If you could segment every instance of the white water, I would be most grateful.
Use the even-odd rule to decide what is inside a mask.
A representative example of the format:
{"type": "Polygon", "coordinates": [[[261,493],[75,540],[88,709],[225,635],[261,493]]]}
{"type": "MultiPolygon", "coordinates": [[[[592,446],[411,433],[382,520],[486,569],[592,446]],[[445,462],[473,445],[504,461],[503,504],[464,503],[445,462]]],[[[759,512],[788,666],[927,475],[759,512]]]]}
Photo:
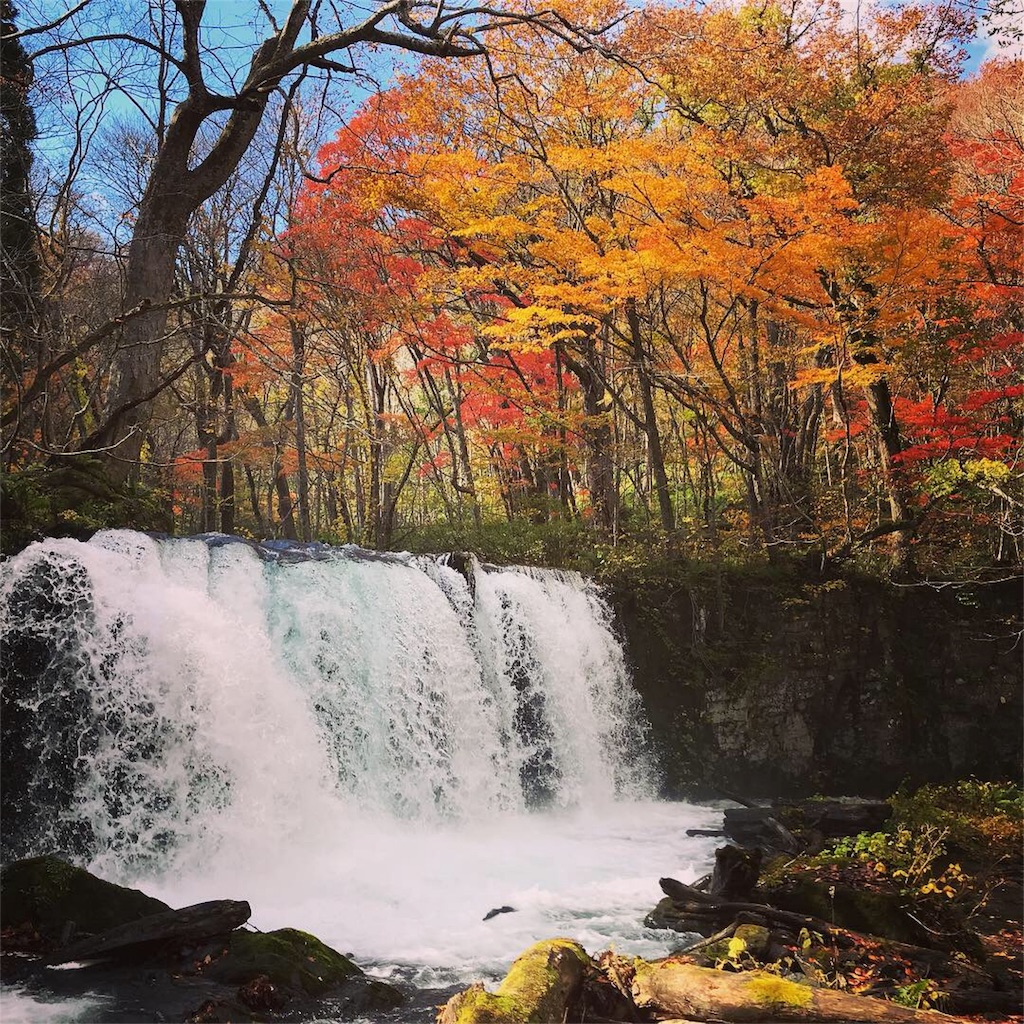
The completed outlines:
{"type": "Polygon", "coordinates": [[[95,1019],[96,1011],[104,1005],[104,999],[91,997],[69,1000],[42,1001],[19,987],[6,987],[0,990],[0,1020],[5,1024],[68,1024],[95,1019]]]}
{"type": "Polygon", "coordinates": [[[574,574],[521,570],[475,572],[472,593],[464,577],[440,561],[411,557],[382,561],[342,552],[321,560],[262,560],[249,545],[154,540],[121,531],[101,534],[88,544],[65,540],[35,545],[2,567],[0,622],[6,632],[46,637],[52,666],[23,698],[42,722],[57,721],[77,693],[80,700],[78,782],[70,808],[34,841],[37,850],[61,847],[68,819],[88,822],[93,836],[81,859],[103,877],[134,884],[176,906],[218,897],[248,899],[260,929],[290,925],[308,930],[376,972],[432,987],[499,975],[531,941],[560,934],[578,938],[591,953],[610,946],[647,957],[665,953],[679,938],[639,923],[658,898],[661,874],[690,879],[708,870],[714,843],[685,838],[684,829],[718,824],[715,810],[658,802],[642,713],[603,601],[593,586],[574,574]],[[34,611],[24,598],[42,580],[63,612],[34,611]],[[482,922],[485,911],[503,904],[517,910],[482,922]]]}

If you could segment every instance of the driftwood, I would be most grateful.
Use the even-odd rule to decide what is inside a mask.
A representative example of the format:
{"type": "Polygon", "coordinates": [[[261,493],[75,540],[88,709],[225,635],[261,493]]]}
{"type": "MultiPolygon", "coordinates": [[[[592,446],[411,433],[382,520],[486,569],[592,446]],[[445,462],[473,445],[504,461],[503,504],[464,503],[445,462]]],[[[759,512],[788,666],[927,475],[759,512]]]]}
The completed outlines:
{"type": "Polygon", "coordinates": [[[538,1022],[561,1022],[569,1019],[570,1009],[580,997],[590,961],[582,947],[569,939],[555,939],[537,943],[517,958],[495,993],[489,993],[479,983],[449,999],[437,1015],[437,1024],[492,1024],[499,1021],[538,1022]]]}
{"type": "Polygon", "coordinates": [[[763,971],[727,972],[667,960],[655,963],[638,965],[632,982],[631,991],[635,1005],[662,1018],[682,1018],[695,1021],[717,1021],[733,1023],[774,1021],[787,1022],[815,1022],[819,1024],[844,1024],[848,1022],[880,1022],[884,1024],[939,1024],[957,1019],[935,1012],[914,1010],[881,1000],[825,989],[814,989],[763,971]]]}
{"type": "Polygon", "coordinates": [[[663,878],[659,882],[663,891],[672,899],[674,907],[681,917],[721,922],[732,921],[737,915],[752,914],[770,923],[798,930],[804,928],[847,946],[852,946],[875,943],[882,945],[889,952],[901,955],[914,962],[935,965],[945,962],[949,953],[908,943],[866,935],[850,929],[837,926],[823,919],[790,911],[781,910],[768,904],[720,899],[673,879],[663,878]]]}
{"type": "Polygon", "coordinates": [[[156,944],[164,942],[190,943],[229,933],[247,921],[252,913],[246,901],[217,900],[155,914],[110,929],[66,946],[45,961],[50,964],[59,964],[82,960],[119,957],[148,949],[156,944]]]}
{"type": "Polygon", "coordinates": [[[727,837],[740,845],[753,848],[758,846],[793,854],[799,853],[803,846],[792,833],[774,817],[773,808],[745,807],[726,809],[724,813],[723,831],[727,837]]]}
{"type": "Polygon", "coordinates": [[[805,845],[793,834],[792,829],[819,837],[819,841],[878,830],[892,814],[891,806],[885,802],[860,800],[807,800],[762,807],[746,803],[745,807],[725,809],[722,829],[727,837],[742,846],[761,846],[797,854],[805,845]]]}
{"type": "Polygon", "coordinates": [[[678,903],[696,902],[702,904],[714,905],[720,903],[720,899],[696,887],[682,883],[675,879],[664,877],[659,880],[659,885],[665,894],[678,903]]]}
{"type": "Polygon", "coordinates": [[[757,884],[761,867],[762,853],[759,848],[752,851],[733,846],[723,846],[715,851],[715,865],[707,891],[710,895],[734,900],[750,898],[757,884]]]}

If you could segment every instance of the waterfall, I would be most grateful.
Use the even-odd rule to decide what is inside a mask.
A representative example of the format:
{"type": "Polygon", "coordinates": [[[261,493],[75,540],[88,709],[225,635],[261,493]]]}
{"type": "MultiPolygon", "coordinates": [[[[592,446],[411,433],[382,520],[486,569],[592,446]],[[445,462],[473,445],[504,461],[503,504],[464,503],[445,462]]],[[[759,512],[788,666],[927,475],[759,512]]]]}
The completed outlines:
{"type": "Polygon", "coordinates": [[[57,539],[33,545],[0,567],[0,621],[6,646],[3,667],[5,857],[54,849],[122,874],[193,867],[222,849],[241,850],[261,835],[309,835],[330,822],[369,816],[414,823],[498,818],[538,808],[597,808],[621,798],[650,798],[656,789],[642,712],[600,591],[580,575],[535,569],[468,566],[464,575],[443,556],[380,555],[355,548],[246,542],[222,536],[160,540],[128,531],[103,531],[87,543],[57,539]]]}

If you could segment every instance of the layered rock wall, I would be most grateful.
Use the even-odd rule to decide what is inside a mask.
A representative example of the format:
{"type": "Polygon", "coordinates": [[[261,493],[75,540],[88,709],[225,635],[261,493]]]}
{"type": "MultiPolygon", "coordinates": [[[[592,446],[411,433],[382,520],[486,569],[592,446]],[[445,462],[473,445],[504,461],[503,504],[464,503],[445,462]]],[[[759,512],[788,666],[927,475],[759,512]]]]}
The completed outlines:
{"type": "Polygon", "coordinates": [[[647,706],[663,765],[667,795],[711,795],[732,791],[751,796],[833,794],[888,795],[903,781],[913,785],[965,777],[1020,779],[1024,706],[1022,682],[1021,581],[971,586],[901,586],[861,577],[823,581],[732,572],[705,577],[695,582],[617,583],[610,588],[639,689],[647,706]]]}

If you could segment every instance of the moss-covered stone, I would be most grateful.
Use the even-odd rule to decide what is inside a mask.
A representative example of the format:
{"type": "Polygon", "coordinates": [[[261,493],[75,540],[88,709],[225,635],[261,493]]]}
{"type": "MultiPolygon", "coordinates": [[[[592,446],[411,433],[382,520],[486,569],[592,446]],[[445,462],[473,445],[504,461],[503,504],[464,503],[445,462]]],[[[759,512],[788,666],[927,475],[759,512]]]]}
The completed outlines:
{"type": "Polygon", "coordinates": [[[771,932],[762,925],[739,925],[731,937],[714,942],[710,946],[706,946],[699,950],[699,958],[711,966],[721,961],[734,961],[743,955],[751,956],[758,961],[764,961],[771,943],[771,932]]]}
{"type": "Polygon", "coordinates": [[[451,998],[437,1018],[441,1024],[532,1024],[564,1020],[569,1007],[577,997],[591,961],[579,944],[569,939],[559,938],[536,943],[516,959],[496,993],[487,992],[479,983],[451,998]]]}
{"type": "Polygon", "coordinates": [[[766,894],[767,901],[781,909],[818,918],[850,930],[907,943],[919,943],[922,939],[921,930],[908,916],[903,908],[901,898],[896,894],[825,883],[805,876],[797,876],[789,878],[782,887],[766,894]]]}
{"type": "Polygon", "coordinates": [[[357,965],[312,935],[295,929],[286,928],[266,933],[242,931],[232,933],[227,953],[218,959],[204,972],[208,978],[228,984],[245,984],[260,976],[266,976],[274,985],[310,996],[320,996],[349,982],[358,981],[366,997],[365,1004],[369,1007],[388,1008],[400,1005],[403,1000],[401,993],[385,983],[367,978],[357,965]]]}
{"type": "Polygon", "coordinates": [[[96,933],[171,909],[168,905],[139,891],[105,881],[54,856],[44,856],[13,862],[0,872],[0,921],[5,929],[29,924],[50,940],[60,939],[73,921],[75,934],[96,933]]]}

